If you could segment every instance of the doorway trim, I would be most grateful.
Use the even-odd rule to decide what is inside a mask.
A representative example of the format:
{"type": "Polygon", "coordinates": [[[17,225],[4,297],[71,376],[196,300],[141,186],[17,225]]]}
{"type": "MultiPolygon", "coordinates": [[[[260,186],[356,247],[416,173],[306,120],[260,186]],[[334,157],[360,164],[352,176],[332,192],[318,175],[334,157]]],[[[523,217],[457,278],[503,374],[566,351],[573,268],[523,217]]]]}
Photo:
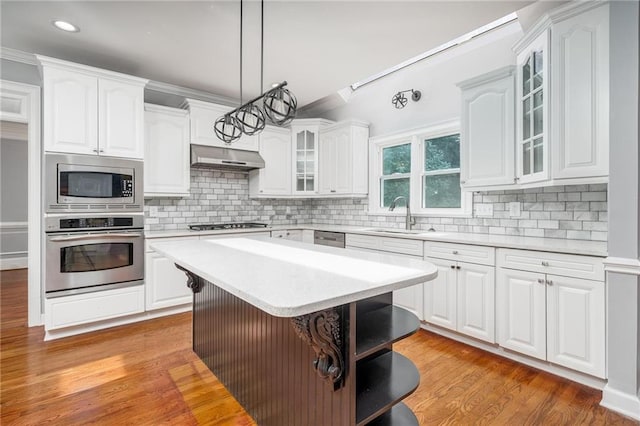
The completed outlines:
{"type": "Polygon", "coordinates": [[[0,80],[0,98],[19,106],[15,111],[0,111],[0,120],[25,123],[28,125],[28,157],[27,161],[28,173],[27,185],[28,191],[28,327],[43,325],[42,292],[42,231],[41,186],[41,108],[40,87],[32,85],[4,80],[0,80]]]}

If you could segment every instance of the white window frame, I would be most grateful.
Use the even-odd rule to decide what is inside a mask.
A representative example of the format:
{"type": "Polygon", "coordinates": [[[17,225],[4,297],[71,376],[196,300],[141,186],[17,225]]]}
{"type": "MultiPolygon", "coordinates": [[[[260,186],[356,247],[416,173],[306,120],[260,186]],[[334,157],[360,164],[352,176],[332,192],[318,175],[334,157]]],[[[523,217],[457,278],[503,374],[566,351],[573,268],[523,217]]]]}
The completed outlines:
{"type": "Polygon", "coordinates": [[[460,120],[452,120],[427,127],[415,129],[389,135],[371,138],[369,147],[370,177],[369,213],[374,215],[397,216],[402,216],[406,214],[403,208],[396,209],[392,212],[385,208],[381,207],[381,200],[382,154],[384,148],[411,143],[410,205],[412,214],[418,216],[439,216],[472,217],[472,192],[463,189],[461,193],[461,208],[422,208],[422,179],[425,174],[423,160],[425,140],[453,134],[460,133],[460,120]]]}

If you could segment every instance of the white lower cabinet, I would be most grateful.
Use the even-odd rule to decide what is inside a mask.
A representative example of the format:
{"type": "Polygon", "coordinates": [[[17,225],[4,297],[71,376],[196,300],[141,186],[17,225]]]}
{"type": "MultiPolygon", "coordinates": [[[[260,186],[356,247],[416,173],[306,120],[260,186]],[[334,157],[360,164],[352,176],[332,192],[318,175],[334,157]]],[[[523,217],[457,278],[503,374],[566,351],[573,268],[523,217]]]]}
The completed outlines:
{"type": "Polygon", "coordinates": [[[155,252],[151,251],[146,253],[145,266],[145,280],[147,284],[146,299],[146,310],[160,309],[183,304],[187,304],[192,302],[192,291],[186,286],[187,278],[184,272],[176,268],[175,263],[155,252]]]}
{"type": "Polygon", "coordinates": [[[271,231],[271,238],[277,238],[291,240],[303,242],[303,230],[278,230],[276,231],[271,231]]]}
{"type": "Polygon", "coordinates": [[[455,244],[427,242],[425,246],[425,260],[435,264],[438,270],[438,278],[424,283],[424,318],[426,322],[456,331],[495,344],[495,269],[493,265],[494,249],[490,247],[470,246],[455,244]],[[470,254],[477,255],[474,259],[485,259],[488,264],[477,264],[459,261],[455,259],[467,259],[470,254]],[[445,258],[430,257],[436,254],[445,258]]]}
{"type": "MultiPolygon", "coordinates": [[[[351,248],[359,250],[390,254],[395,256],[399,256],[417,258],[422,258],[423,252],[423,242],[419,240],[404,239],[400,238],[380,237],[352,234],[346,234],[346,248],[351,248]]],[[[393,303],[414,313],[420,320],[424,320],[423,297],[423,284],[413,285],[393,292],[393,303]]]]}
{"type": "Polygon", "coordinates": [[[605,378],[605,292],[604,273],[601,259],[584,256],[558,255],[533,252],[503,249],[499,250],[497,279],[498,341],[501,346],[520,353],[602,378],[605,378]],[[508,268],[516,258],[521,266],[529,258],[532,271],[508,268]],[[539,268],[547,268],[551,273],[540,272],[539,268]],[[589,279],[579,276],[585,274],[598,279],[589,279]],[[558,275],[563,272],[572,276],[558,275]],[[535,262],[536,258],[546,259],[535,262]]]}
{"type": "Polygon", "coordinates": [[[145,311],[144,294],[144,285],[138,285],[130,287],[55,298],[45,299],[45,331],[54,330],[86,324],[91,322],[104,321],[119,317],[141,313],[145,311]]]}

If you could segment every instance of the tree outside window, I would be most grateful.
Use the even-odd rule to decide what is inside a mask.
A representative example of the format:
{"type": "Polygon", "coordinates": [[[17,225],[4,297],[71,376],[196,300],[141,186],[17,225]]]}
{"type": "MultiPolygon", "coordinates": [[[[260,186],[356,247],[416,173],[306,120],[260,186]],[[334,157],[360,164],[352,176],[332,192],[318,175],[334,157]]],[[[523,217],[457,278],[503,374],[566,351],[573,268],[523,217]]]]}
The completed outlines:
{"type": "Polygon", "coordinates": [[[380,179],[381,203],[381,207],[389,207],[394,199],[399,196],[403,196],[409,199],[410,189],[411,161],[411,142],[406,144],[391,146],[382,149],[382,175],[380,179]]]}
{"type": "Polygon", "coordinates": [[[435,208],[461,208],[460,167],[460,134],[454,134],[424,140],[424,169],[422,175],[422,207],[426,209],[435,208]]]}

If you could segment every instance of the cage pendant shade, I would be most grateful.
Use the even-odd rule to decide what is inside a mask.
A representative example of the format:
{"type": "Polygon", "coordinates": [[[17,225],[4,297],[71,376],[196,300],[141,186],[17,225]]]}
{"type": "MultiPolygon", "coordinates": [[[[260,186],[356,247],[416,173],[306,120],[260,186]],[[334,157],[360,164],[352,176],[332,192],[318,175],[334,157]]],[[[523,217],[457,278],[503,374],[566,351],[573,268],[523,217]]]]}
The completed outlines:
{"type": "Polygon", "coordinates": [[[261,132],[265,127],[266,123],[264,113],[255,104],[251,103],[243,106],[237,112],[235,117],[239,126],[240,126],[242,133],[249,135],[253,135],[261,132]]]}
{"type": "Polygon", "coordinates": [[[230,115],[225,115],[218,118],[214,125],[214,130],[217,137],[225,143],[229,144],[237,140],[241,137],[242,133],[241,126],[238,121],[234,116],[230,115]]]}
{"type": "Polygon", "coordinates": [[[297,101],[294,95],[290,91],[283,87],[279,87],[266,93],[263,100],[263,109],[268,118],[275,124],[279,126],[283,126],[291,122],[295,117],[297,109],[297,101]]]}

